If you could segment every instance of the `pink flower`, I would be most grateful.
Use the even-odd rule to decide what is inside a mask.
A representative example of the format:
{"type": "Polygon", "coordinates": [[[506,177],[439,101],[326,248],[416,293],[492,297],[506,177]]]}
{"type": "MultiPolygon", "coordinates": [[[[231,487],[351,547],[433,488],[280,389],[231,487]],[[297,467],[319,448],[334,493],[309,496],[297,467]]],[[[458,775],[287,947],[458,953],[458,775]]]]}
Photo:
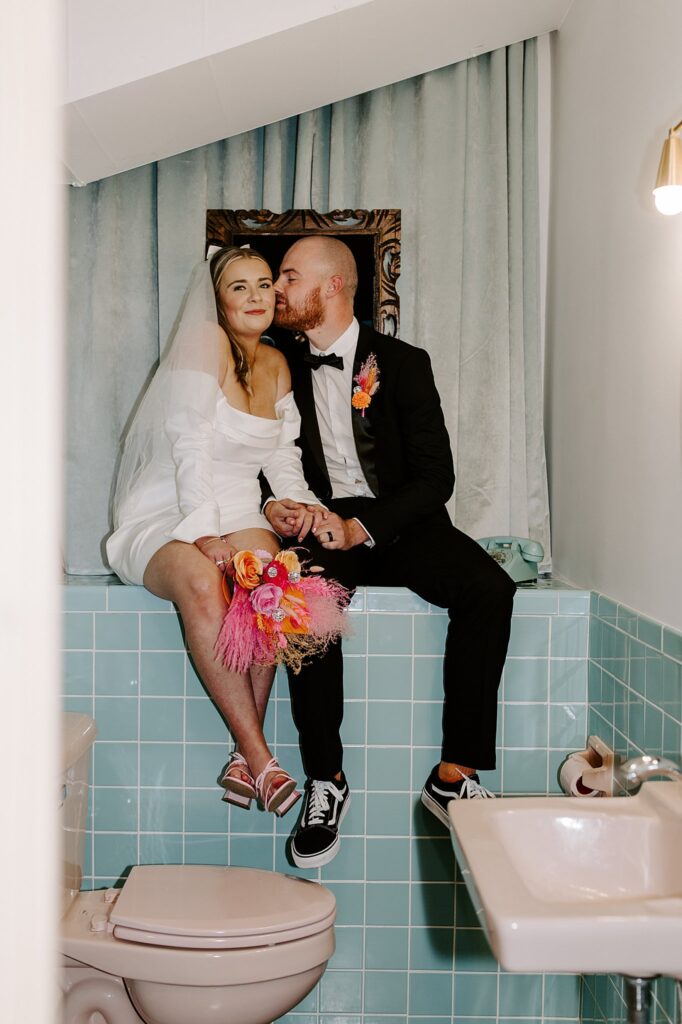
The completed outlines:
{"type": "Polygon", "coordinates": [[[271,583],[263,583],[251,592],[250,598],[253,609],[258,613],[266,615],[270,615],[278,608],[283,595],[281,587],[271,583]]]}

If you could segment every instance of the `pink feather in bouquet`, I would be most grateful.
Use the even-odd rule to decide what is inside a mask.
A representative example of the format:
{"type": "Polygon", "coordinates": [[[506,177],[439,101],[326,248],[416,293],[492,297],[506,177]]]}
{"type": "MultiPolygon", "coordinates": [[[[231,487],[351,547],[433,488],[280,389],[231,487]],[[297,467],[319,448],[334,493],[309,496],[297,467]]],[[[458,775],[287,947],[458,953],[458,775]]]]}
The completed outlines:
{"type": "Polygon", "coordinates": [[[295,550],[289,549],[273,555],[263,550],[237,552],[232,561],[234,577],[224,576],[223,589],[228,606],[215,646],[216,657],[230,670],[244,674],[251,665],[284,665],[298,673],[306,660],[322,653],[331,642],[348,632],[348,620],[345,612],[350,598],[347,590],[339,584],[318,574],[305,574],[295,550]]]}

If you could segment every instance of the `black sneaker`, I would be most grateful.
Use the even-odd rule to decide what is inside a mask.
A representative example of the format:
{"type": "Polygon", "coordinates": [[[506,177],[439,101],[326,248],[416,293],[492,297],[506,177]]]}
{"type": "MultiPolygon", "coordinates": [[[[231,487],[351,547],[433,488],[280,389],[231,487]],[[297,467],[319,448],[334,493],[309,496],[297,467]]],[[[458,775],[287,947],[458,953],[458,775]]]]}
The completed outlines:
{"type": "Polygon", "coordinates": [[[438,766],[435,766],[422,789],[421,800],[424,806],[430,811],[449,829],[450,822],[447,810],[448,805],[452,800],[471,799],[490,799],[496,796],[482,785],[478,775],[464,776],[456,783],[443,782],[438,775],[438,766]]]}
{"type": "Polygon", "coordinates": [[[330,862],[338,851],[340,844],[339,827],[350,805],[350,791],[344,776],[341,781],[323,781],[310,779],[306,781],[302,813],[291,843],[291,852],[294,863],[300,868],[320,867],[330,862]]]}

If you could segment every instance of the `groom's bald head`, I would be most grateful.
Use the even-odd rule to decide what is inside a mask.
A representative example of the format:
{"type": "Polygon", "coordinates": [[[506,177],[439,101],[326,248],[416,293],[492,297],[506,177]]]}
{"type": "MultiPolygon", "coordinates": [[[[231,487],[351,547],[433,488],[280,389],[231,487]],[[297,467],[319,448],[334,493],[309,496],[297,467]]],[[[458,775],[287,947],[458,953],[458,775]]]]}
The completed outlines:
{"type": "Polygon", "coordinates": [[[326,236],[308,236],[295,242],[285,254],[275,286],[277,297],[275,319],[276,325],[299,331],[309,332],[323,325],[348,325],[353,315],[353,303],[357,285],[357,271],[355,259],[349,247],[338,239],[326,236]]]}
{"type": "Polygon", "coordinates": [[[343,289],[352,301],[356,291],[358,282],[356,261],[350,248],[339,239],[329,236],[311,236],[298,240],[288,251],[282,265],[283,270],[287,260],[304,261],[315,269],[322,278],[340,277],[343,282],[343,289]]]}

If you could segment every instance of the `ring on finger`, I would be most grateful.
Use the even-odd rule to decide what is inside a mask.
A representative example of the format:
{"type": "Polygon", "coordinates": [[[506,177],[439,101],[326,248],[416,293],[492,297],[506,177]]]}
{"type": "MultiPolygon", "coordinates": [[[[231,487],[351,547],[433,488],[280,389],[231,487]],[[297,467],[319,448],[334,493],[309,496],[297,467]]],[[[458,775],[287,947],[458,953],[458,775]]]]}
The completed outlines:
{"type": "Polygon", "coordinates": [[[328,531],[326,535],[327,537],[328,542],[332,542],[334,539],[332,531],[328,531]]]}
{"type": "Polygon", "coordinates": [[[218,566],[228,564],[225,562],[227,561],[223,559],[218,561],[215,563],[217,567],[218,566]]]}

